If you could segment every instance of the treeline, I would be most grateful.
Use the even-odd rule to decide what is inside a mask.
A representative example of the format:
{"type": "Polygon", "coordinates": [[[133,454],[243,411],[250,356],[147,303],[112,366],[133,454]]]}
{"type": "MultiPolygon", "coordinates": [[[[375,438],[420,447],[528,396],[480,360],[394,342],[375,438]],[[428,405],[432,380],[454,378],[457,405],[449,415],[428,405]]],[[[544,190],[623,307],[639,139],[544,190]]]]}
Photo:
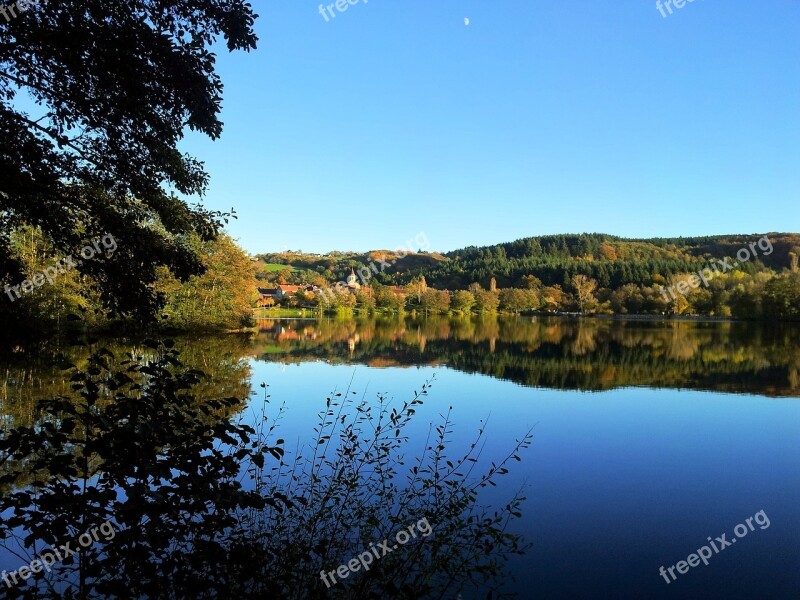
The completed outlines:
{"type": "MultiPolygon", "coordinates": [[[[800,276],[798,272],[800,234],[770,234],[766,236],[722,236],[695,238],[628,240],[601,234],[532,237],[488,247],[470,247],[445,254],[421,254],[399,260],[374,276],[373,291],[333,300],[334,308],[417,310],[428,312],[574,312],[608,314],[692,315],[754,319],[800,319],[800,276]],[[403,294],[385,290],[384,286],[405,286],[403,294]],[[704,282],[695,274],[707,272],[704,282]]],[[[259,277],[264,280],[326,286],[372,260],[377,253],[316,256],[286,253],[263,256],[259,277]]]]}

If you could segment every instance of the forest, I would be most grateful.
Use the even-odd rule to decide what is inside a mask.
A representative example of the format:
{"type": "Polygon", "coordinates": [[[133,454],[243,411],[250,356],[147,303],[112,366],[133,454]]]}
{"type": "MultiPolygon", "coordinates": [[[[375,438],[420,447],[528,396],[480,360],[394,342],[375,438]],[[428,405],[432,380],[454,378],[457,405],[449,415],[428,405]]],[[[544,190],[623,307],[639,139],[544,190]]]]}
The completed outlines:
{"type": "MultiPolygon", "coordinates": [[[[371,290],[335,299],[333,303],[338,310],[415,310],[427,313],[463,312],[574,312],[591,314],[698,316],[727,318],[792,320],[800,318],[800,276],[798,265],[800,234],[772,233],[764,236],[740,235],[687,238],[626,239],[604,234],[561,235],[524,238],[510,243],[481,247],[469,247],[442,254],[422,252],[400,257],[388,250],[363,253],[334,252],[324,255],[289,252],[259,256],[258,277],[263,287],[279,284],[306,284],[324,287],[375,261],[392,262],[392,266],[377,273],[367,284],[371,290]],[[701,285],[696,285],[702,272],[711,273],[701,285]]],[[[302,296],[283,300],[286,305],[322,308],[321,301],[302,296]]]]}

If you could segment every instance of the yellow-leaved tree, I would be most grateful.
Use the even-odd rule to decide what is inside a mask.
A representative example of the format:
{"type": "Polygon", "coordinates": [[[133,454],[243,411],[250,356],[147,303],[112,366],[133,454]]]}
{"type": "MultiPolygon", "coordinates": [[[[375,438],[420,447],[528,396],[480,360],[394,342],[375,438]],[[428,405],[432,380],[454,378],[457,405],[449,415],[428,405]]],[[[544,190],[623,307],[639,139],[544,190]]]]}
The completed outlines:
{"type": "Polygon", "coordinates": [[[253,317],[253,308],[259,299],[255,274],[255,264],[241,248],[227,234],[222,234],[214,241],[205,243],[196,238],[191,241],[207,270],[203,275],[192,277],[183,284],[165,270],[161,272],[156,287],[157,291],[165,294],[167,301],[163,311],[167,323],[180,327],[236,328],[251,324],[253,317]]]}

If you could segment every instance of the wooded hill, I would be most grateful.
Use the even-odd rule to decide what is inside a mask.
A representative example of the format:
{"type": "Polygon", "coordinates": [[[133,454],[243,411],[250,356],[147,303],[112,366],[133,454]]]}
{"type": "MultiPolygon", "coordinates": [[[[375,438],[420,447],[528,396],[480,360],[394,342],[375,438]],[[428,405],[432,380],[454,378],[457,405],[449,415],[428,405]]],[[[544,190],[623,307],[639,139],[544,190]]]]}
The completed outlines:
{"type": "MultiPolygon", "coordinates": [[[[491,246],[472,246],[446,253],[426,253],[412,254],[400,259],[374,278],[382,284],[404,285],[422,274],[430,286],[440,289],[464,289],[476,282],[487,288],[493,276],[499,287],[525,287],[523,277],[533,275],[545,285],[568,285],[574,275],[583,274],[596,280],[602,288],[616,289],[626,284],[647,285],[664,282],[674,275],[695,272],[707,266],[710,259],[735,259],[739,250],[755,242],[756,256],[738,265],[737,270],[752,274],[765,270],[778,272],[792,267],[792,252],[800,254],[800,233],[766,233],[771,249],[762,250],[757,244],[764,234],[674,238],[629,239],[595,233],[589,234],[530,237],[491,246]]],[[[259,277],[264,280],[286,283],[311,283],[321,278],[328,282],[342,280],[349,272],[381,258],[390,262],[398,256],[394,252],[378,250],[366,253],[340,252],[318,255],[290,252],[259,255],[261,266],[259,277]]]]}

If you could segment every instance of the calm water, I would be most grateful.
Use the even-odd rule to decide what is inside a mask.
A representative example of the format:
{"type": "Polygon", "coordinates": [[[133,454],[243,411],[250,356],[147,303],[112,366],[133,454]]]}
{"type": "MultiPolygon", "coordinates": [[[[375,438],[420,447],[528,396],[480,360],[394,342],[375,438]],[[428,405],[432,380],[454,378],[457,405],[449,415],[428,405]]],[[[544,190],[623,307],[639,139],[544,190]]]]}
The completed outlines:
{"type": "MultiPolygon", "coordinates": [[[[527,497],[522,516],[512,527],[533,545],[525,556],[511,559],[517,579],[506,587],[524,598],[562,599],[655,598],[798,599],[800,590],[800,329],[793,326],[767,327],[744,324],[507,319],[428,319],[262,321],[258,335],[178,339],[185,361],[214,375],[207,394],[244,396],[264,382],[272,399],[287,402],[288,412],[280,430],[288,442],[308,440],[310,426],[329,392],[350,389],[369,397],[381,392],[403,401],[430,379],[434,385],[412,428],[409,455],[422,448],[429,425],[452,406],[455,445],[465,449],[484,419],[491,439],[483,458],[497,460],[532,426],[535,441],[507,476],[481,497],[482,504],[502,504],[521,486],[527,497]],[[659,574],[723,533],[731,540],[735,527],[763,509],[770,527],[759,527],[720,553],[667,584],[659,574]]],[[[31,424],[33,399],[63,392],[69,387],[57,370],[19,351],[5,358],[2,398],[5,426],[31,424]]],[[[116,340],[117,352],[135,345],[128,340],[116,340]]],[[[64,348],[78,363],[84,350],[64,348]]],[[[5,556],[1,567],[15,567],[19,561],[5,556]]],[[[245,417],[263,402],[255,396],[245,417]]]]}

